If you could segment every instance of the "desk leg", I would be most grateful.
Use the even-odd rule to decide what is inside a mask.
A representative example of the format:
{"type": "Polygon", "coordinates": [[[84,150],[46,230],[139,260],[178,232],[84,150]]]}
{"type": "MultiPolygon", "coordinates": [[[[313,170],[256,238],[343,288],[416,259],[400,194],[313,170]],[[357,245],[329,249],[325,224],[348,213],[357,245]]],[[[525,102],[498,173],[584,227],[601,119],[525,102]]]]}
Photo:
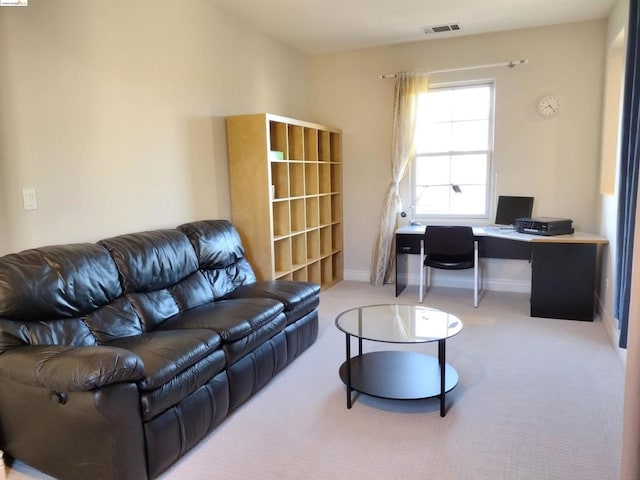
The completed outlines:
{"type": "Polygon", "coordinates": [[[445,378],[446,356],[446,339],[442,339],[438,341],[438,356],[440,371],[440,416],[444,417],[446,413],[445,388],[445,378]]]}
{"type": "Polygon", "coordinates": [[[408,282],[408,255],[405,253],[396,253],[396,278],[395,280],[396,290],[395,294],[397,298],[406,287],[408,282]]]}

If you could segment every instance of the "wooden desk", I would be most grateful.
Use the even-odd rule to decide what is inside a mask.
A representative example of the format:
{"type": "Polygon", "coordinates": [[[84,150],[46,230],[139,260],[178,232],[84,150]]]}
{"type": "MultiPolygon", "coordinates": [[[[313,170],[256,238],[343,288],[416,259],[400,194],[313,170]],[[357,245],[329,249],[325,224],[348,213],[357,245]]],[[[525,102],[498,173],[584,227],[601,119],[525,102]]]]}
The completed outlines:
{"type": "MultiPolygon", "coordinates": [[[[544,236],[519,233],[511,230],[501,230],[488,227],[474,227],[474,237],[478,240],[480,258],[520,259],[529,261],[531,265],[531,306],[530,315],[536,317],[555,318],[592,321],[594,317],[595,305],[595,292],[600,264],[600,246],[608,244],[608,239],[591,233],[577,232],[570,235],[544,236]]],[[[408,281],[408,255],[420,253],[420,243],[426,226],[403,226],[396,231],[396,297],[404,290],[408,281]]]]}

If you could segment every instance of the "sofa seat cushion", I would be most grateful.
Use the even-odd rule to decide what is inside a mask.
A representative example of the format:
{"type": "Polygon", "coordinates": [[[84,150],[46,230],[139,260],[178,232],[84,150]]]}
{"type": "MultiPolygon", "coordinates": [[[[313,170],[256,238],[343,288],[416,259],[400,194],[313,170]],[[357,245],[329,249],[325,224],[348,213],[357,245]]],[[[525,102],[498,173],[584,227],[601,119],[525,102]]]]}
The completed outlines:
{"type": "Polygon", "coordinates": [[[284,304],[284,310],[287,320],[287,324],[293,323],[315,309],[319,304],[319,299],[320,287],[316,283],[297,281],[261,281],[237,287],[234,291],[223,297],[224,299],[247,298],[272,298],[284,304]]]}
{"type": "Polygon", "coordinates": [[[141,412],[143,421],[149,421],[179,403],[224,370],[226,363],[226,354],[221,348],[221,338],[215,331],[204,329],[191,329],[193,330],[157,331],[111,341],[109,345],[125,348],[138,355],[144,364],[143,377],[137,383],[140,394],[141,412]]]}
{"type": "Polygon", "coordinates": [[[140,391],[140,397],[141,409],[143,421],[147,422],[179,404],[203,386],[209,384],[215,378],[227,378],[224,369],[226,365],[226,353],[220,348],[157,388],[152,390],[140,391]]]}
{"type": "Polygon", "coordinates": [[[134,336],[120,338],[112,341],[107,345],[126,349],[136,354],[142,361],[144,365],[143,378],[137,382],[140,390],[152,390],[166,383],[216,350],[220,348],[221,342],[220,336],[213,331],[204,329],[188,329],[190,330],[167,331],[156,331],[134,336]]]}
{"type": "Polygon", "coordinates": [[[286,327],[286,318],[283,312],[284,306],[281,302],[266,298],[244,298],[217,301],[188,310],[167,320],[160,326],[158,330],[196,329],[210,329],[218,333],[221,337],[227,357],[228,364],[232,364],[247,353],[252,351],[286,327]]]}

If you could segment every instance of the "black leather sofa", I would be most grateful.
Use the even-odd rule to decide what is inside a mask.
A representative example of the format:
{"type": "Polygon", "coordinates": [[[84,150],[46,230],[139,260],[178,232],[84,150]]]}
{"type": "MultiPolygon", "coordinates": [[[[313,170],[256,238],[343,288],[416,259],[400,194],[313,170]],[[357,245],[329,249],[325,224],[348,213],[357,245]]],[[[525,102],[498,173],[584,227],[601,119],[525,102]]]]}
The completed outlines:
{"type": "Polygon", "coordinates": [[[319,287],[313,283],[280,281],[257,282],[243,249],[239,235],[231,223],[220,219],[185,224],[173,229],[127,234],[91,243],[40,247],[0,258],[0,451],[60,479],[142,479],[156,477],[180,458],[317,339],[319,287]]]}

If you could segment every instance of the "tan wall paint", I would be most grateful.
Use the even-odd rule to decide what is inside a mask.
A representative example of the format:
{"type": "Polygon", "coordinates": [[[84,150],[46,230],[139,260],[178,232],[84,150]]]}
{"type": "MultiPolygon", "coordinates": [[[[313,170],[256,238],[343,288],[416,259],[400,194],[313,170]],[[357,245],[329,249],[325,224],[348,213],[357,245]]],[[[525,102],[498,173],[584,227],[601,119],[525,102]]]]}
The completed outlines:
{"type": "MultiPolygon", "coordinates": [[[[498,90],[496,101],[497,122],[494,161],[499,172],[498,193],[535,194],[537,215],[571,216],[580,230],[598,230],[597,204],[599,143],[606,21],[599,21],[399,45],[312,57],[310,73],[303,56],[213,8],[208,1],[137,0],[122,2],[56,0],[31,0],[29,8],[3,9],[0,15],[0,45],[2,49],[0,129],[0,254],[43,244],[97,239],[109,235],[165,226],[200,218],[230,216],[224,115],[266,111],[342,127],[344,135],[345,270],[367,278],[379,206],[389,178],[393,80],[378,80],[378,74],[406,70],[439,69],[529,57],[530,64],[514,69],[483,70],[436,76],[432,82],[494,77],[498,90]],[[562,114],[548,121],[535,114],[535,99],[551,91],[561,96],[564,104],[562,114]],[[22,209],[21,188],[36,187],[41,208],[28,213],[22,209]]],[[[527,277],[529,270],[519,265],[495,267],[499,278],[527,277]]],[[[410,202],[407,181],[402,187],[405,206],[410,202]]]]}
{"type": "Polygon", "coordinates": [[[602,145],[600,179],[600,193],[604,195],[613,195],[615,191],[617,161],[619,157],[618,146],[620,121],[622,112],[622,95],[624,83],[625,48],[625,32],[621,31],[618,37],[607,51],[606,73],[604,93],[602,145]]]}
{"type": "MultiPolygon", "coordinates": [[[[497,193],[532,195],[536,197],[534,215],[571,217],[577,229],[597,232],[599,227],[598,202],[600,141],[603,77],[607,22],[603,20],[381,47],[313,57],[311,61],[311,111],[316,121],[333,123],[343,129],[345,249],[345,278],[368,278],[372,246],[376,233],[377,217],[390,174],[391,131],[393,80],[379,80],[378,75],[400,71],[436,70],[528,58],[529,64],[513,69],[505,68],[462,72],[432,76],[431,83],[492,78],[496,83],[496,123],[494,163],[498,172],[497,193]],[[560,95],[564,108],[555,118],[547,119],[536,114],[535,103],[539,97],[549,93],[560,95]]],[[[403,199],[406,208],[410,200],[408,182],[403,182],[403,199]]],[[[500,267],[495,274],[507,279],[513,275],[500,267]]],[[[529,273],[526,269],[516,274],[525,280],[529,273]]]]}
{"type": "MultiPolygon", "coordinates": [[[[618,344],[619,336],[618,321],[614,315],[614,295],[617,248],[617,226],[618,204],[617,178],[619,172],[620,158],[619,131],[622,112],[622,100],[624,84],[624,67],[626,51],[626,28],[628,23],[629,3],[625,0],[618,0],[608,20],[606,50],[607,59],[606,64],[603,106],[602,147],[601,160],[600,233],[611,242],[603,252],[602,259],[600,300],[603,323],[614,344],[618,344]]],[[[620,356],[624,359],[626,351],[618,349],[620,356]]]]}
{"type": "Polygon", "coordinates": [[[46,244],[96,240],[105,236],[167,226],[203,218],[229,218],[230,208],[224,116],[264,111],[307,119],[307,57],[214,8],[207,0],[31,0],[26,8],[3,8],[0,12],[0,214],[0,254],[46,244]],[[36,187],[40,207],[34,211],[22,210],[22,187],[36,187]]]}

